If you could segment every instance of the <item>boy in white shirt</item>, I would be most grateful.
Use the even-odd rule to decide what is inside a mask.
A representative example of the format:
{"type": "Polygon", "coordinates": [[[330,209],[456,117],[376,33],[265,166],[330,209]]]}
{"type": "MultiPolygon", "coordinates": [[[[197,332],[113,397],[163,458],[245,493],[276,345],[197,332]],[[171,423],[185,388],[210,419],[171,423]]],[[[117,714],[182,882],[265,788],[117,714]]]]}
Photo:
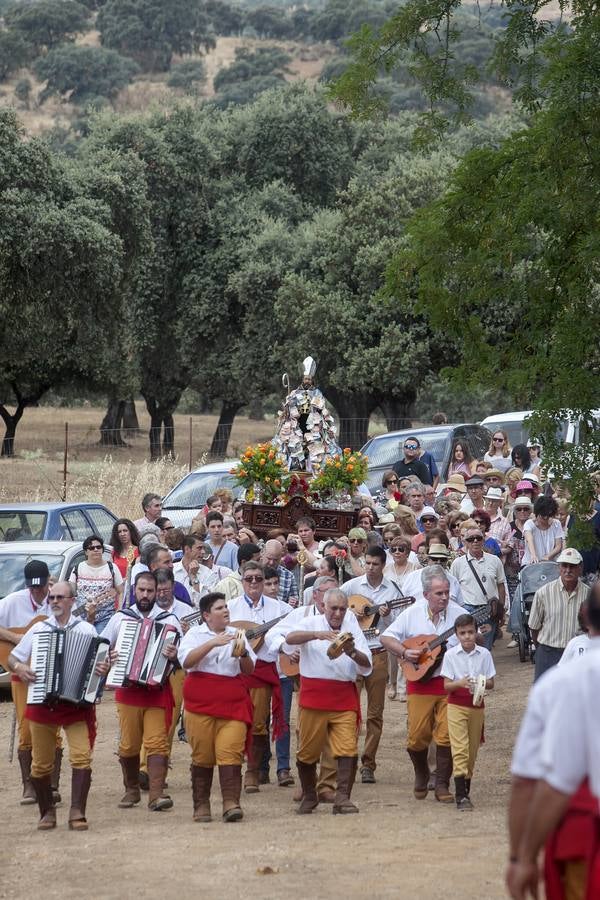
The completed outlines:
{"type": "Polygon", "coordinates": [[[484,726],[484,704],[478,707],[473,706],[473,688],[478,675],[486,675],[486,689],[492,689],[496,672],[491,653],[484,647],[476,645],[477,629],[474,617],[469,614],[462,614],[455,620],[454,627],[459,643],[445,654],[441,671],[448,696],[448,727],[452,754],[457,808],[462,811],[474,809],[470,799],[471,780],[484,726]]]}

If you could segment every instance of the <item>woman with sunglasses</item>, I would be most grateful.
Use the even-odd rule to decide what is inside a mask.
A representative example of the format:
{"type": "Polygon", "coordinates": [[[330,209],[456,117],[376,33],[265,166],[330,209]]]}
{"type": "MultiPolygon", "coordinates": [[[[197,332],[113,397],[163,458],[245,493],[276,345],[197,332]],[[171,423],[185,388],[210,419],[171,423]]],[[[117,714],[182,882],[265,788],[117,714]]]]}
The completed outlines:
{"type": "Polygon", "coordinates": [[[133,551],[133,561],[139,559],[139,533],[135,525],[130,519],[124,518],[120,518],[115,523],[112,530],[109,542],[112,547],[112,560],[119,570],[123,579],[125,579],[130,556],[133,551]]]}
{"type": "Polygon", "coordinates": [[[402,494],[399,488],[399,478],[393,470],[389,470],[383,473],[382,482],[382,487],[376,494],[373,501],[378,505],[392,511],[402,502],[402,494]]]}
{"type": "Polygon", "coordinates": [[[493,434],[489,449],[484,456],[484,461],[491,464],[494,467],[505,473],[515,465],[511,456],[511,448],[507,433],[505,431],[498,429],[493,434]]]}
{"type": "Polygon", "coordinates": [[[474,461],[469,447],[467,443],[460,440],[454,442],[451,453],[451,461],[448,469],[447,478],[454,474],[462,474],[467,480],[473,473],[473,467],[474,461]]]}
{"type": "MultiPolygon", "coordinates": [[[[484,551],[499,557],[502,555],[500,543],[489,534],[491,523],[491,515],[484,509],[475,509],[471,514],[471,519],[479,529],[483,531],[485,535],[484,546],[484,551]]],[[[464,528],[460,530],[465,531],[464,528]]]]}
{"type": "Polygon", "coordinates": [[[123,589],[123,579],[119,569],[111,562],[105,561],[103,557],[104,545],[101,537],[97,535],[90,535],[83,542],[83,548],[86,557],[85,562],[80,562],[71,573],[69,581],[75,585],[77,597],[76,607],[85,606],[88,621],[94,625],[98,634],[102,632],[105,626],[114,613],[119,604],[123,589]]]}
{"type": "Polygon", "coordinates": [[[511,454],[514,466],[520,468],[524,475],[531,473],[539,476],[539,467],[533,461],[529,450],[525,444],[517,444],[512,449],[511,454]]]}

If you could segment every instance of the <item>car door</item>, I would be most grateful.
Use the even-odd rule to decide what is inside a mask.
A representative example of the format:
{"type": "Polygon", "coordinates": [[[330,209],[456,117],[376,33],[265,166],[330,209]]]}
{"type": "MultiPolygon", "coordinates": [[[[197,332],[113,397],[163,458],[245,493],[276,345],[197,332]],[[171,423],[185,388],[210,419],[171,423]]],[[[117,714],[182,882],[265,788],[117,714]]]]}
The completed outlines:
{"type": "Polygon", "coordinates": [[[482,460],[490,445],[491,439],[491,434],[486,428],[478,425],[465,426],[465,437],[469,445],[473,459],[478,460],[482,460]]]}
{"type": "Polygon", "coordinates": [[[101,537],[105,543],[109,543],[112,531],[116,518],[106,509],[99,507],[93,508],[85,508],[84,512],[91,522],[90,533],[96,533],[101,537]]]}
{"type": "Polygon", "coordinates": [[[80,509],[71,509],[61,512],[60,518],[62,539],[77,541],[83,541],[91,532],[90,523],[86,517],[80,509]]]}

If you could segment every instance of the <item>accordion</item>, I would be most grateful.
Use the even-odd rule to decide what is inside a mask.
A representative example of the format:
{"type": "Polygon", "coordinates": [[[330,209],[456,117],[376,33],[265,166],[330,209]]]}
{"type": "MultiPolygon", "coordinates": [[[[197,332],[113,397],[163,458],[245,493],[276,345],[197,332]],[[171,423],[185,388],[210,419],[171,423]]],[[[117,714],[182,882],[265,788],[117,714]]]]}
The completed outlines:
{"type": "Polygon", "coordinates": [[[33,635],[30,667],[35,671],[36,681],[29,685],[27,695],[27,703],[36,705],[43,704],[50,705],[59,701],[66,702],[83,707],[93,705],[98,697],[104,678],[96,674],[96,666],[106,660],[110,651],[110,644],[106,639],[75,629],[48,629],[37,632],[33,635]]]}
{"type": "Polygon", "coordinates": [[[170,645],[177,645],[179,638],[179,631],[172,625],[160,622],[159,618],[136,618],[124,615],[119,630],[114,648],[119,654],[119,661],[112,666],[106,681],[106,688],[115,688],[134,685],[149,687],[158,687],[164,685],[173,668],[173,663],[163,654],[163,650],[170,645]]]}

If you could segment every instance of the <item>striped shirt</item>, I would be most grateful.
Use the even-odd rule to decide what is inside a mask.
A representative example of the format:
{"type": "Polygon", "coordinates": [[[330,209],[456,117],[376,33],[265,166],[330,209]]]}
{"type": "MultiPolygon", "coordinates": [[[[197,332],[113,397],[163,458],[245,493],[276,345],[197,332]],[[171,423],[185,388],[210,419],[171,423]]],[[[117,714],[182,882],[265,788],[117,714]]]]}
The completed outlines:
{"type": "Polygon", "coordinates": [[[539,632],[537,638],[540,644],[556,648],[565,648],[569,642],[579,630],[578,615],[581,605],[587,597],[590,589],[582,581],[578,581],[577,588],[572,593],[568,593],[560,577],[546,584],[535,593],[529,618],[529,628],[539,632]]]}
{"type": "Polygon", "coordinates": [[[288,603],[290,597],[298,597],[298,589],[296,584],[296,580],[292,572],[282,565],[278,565],[277,570],[279,577],[279,587],[278,600],[288,603]]]}

